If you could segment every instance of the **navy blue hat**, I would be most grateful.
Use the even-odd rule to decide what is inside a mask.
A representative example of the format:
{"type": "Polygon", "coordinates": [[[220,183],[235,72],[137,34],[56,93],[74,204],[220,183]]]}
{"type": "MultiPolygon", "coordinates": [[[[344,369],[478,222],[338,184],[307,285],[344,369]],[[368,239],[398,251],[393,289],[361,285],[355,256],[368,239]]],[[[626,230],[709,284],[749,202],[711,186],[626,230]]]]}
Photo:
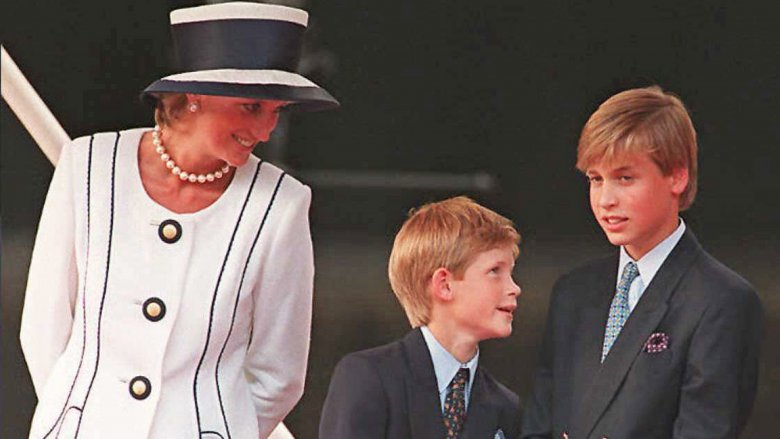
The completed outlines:
{"type": "Polygon", "coordinates": [[[339,102],[325,90],[295,71],[300,57],[301,47],[308,20],[308,12],[291,7],[243,2],[231,2],[173,10],[170,15],[173,39],[179,72],[155,81],[142,92],[142,98],[149,103],[156,103],[155,93],[186,93],[290,101],[290,109],[305,111],[318,111],[339,107],[339,102]]]}

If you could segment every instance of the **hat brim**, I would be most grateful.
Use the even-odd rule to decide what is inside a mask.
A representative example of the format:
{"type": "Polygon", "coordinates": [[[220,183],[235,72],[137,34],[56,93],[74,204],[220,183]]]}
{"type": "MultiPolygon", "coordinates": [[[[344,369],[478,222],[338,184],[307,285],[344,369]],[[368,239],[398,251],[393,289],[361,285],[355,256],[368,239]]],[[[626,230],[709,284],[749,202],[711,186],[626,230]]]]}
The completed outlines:
{"type": "Polygon", "coordinates": [[[152,83],[141,93],[142,100],[152,105],[156,105],[155,93],[192,93],[197,94],[287,101],[291,103],[286,107],[291,110],[308,112],[329,110],[339,107],[339,102],[325,90],[304,77],[295,73],[275,71],[225,71],[195,72],[168,76],[152,83]]]}

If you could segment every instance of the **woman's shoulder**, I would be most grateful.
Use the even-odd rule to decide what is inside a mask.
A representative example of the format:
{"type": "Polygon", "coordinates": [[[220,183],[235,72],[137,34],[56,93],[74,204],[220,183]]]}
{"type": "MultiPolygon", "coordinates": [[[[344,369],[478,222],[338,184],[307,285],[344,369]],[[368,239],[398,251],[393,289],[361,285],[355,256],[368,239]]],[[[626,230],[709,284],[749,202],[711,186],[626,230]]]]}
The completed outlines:
{"type": "Polygon", "coordinates": [[[151,130],[151,128],[133,128],[129,129],[112,131],[105,131],[97,132],[81,136],[74,139],[64,147],[73,150],[73,153],[86,153],[90,151],[94,152],[96,148],[103,150],[110,149],[121,142],[139,142],[144,133],[151,130]]]}
{"type": "Polygon", "coordinates": [[[58,160],[56,164],[58,168],[66,168],[78,174],[84,172],[88,163],[101,162],[111,158],[110,152],[120,137],[120,132],[100,132],[77,137],[67,142],[62,146],[58,160]]]}
{"type": "Polygon", "coordinates": [[[151,131],[151,128],[147,127],[139,127],[137,128],[133,128],[109,131],[102,131],[86,134],[76,138],[71,141],[71,144],[87,144],[96,141],[103,142],[126,138],[139,138],[146,132],[151,131]]]}
{"type": "Polygon", "coordinates": [[[279,167],[267,161],[261,161],[255,158],[260,164],[260,171],[267,178],[275,182],[279,189],[280,195],[295,197],[309,197],[311,192],[309,186],[299,180],[295,177],[279,167]]]}

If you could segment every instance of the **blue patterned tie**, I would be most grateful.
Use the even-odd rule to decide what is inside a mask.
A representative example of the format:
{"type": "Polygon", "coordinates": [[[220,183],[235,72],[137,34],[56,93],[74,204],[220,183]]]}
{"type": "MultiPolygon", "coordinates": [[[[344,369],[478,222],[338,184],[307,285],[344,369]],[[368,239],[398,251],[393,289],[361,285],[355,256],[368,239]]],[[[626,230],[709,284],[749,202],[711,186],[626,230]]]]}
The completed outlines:
{"type": "Polygon", "coordinates": [[[639,274],[637,266],[634,262],[629,262],[624,268],[618,286],[610,307],[603,344],[601,362],[603,363],[607,355],[622,329],[630,313],[628,301],[628,293],[631,285],[634,280],[639,274]]]}
{"type": "Polygon", "coordinates": [[[469,381],[470,372],[468,368],[460,368],[448,386],[444,407],[444,424],[447,431],[446,439],[454,439],[458,438],[465,422],[466,415],[465,396],[466,387],[469,381]]]}

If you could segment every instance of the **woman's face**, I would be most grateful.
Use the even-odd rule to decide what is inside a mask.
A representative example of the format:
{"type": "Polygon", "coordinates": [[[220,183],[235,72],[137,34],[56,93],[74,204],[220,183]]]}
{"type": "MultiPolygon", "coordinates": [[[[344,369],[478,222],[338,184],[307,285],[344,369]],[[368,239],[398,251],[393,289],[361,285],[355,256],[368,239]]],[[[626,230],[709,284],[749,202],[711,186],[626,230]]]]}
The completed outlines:
{"type": "Polygon", "coordinates": [[[246,163],[256,144],[260,142],[267,142],[278,121],[280,110],[289,102],[281,101],[201,95],[188,95],[188,105],[194,102],[198,104],[197,111],[189,113],[192,117],[192,126],[193,144],[199,144],[205,154],[226,162],[232,166],[240,166],[246,163]]]}

